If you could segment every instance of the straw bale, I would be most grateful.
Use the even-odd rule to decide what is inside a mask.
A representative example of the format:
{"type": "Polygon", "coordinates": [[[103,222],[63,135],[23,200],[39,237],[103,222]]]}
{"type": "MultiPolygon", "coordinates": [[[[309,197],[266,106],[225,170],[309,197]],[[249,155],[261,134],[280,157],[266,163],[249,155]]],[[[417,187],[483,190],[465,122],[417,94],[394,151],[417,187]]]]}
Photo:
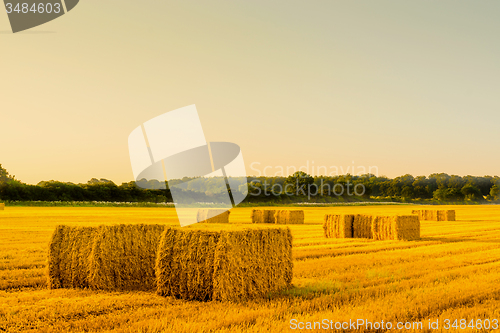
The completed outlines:
{"type": "Polygon", "coordinates": [[[89,227],[79,227],[57,226],[53,234],[49,243],[48,260],[48,285],[50,289],[75,287],[88,288],[89,259],[92,248],[92,240],[97,228],[89,227]]]}
{"type": "Polygon", "coordinates": [[[455,221],[455,211],[453,210],[438,210],[437,213],[437,221],[455,221]]]}
{"type": "Polygon", "coordinates": [[[5,206],[5,204],[4,203],[0,203],[0,210],[4,210],[5,206]]]}
{"type": "Polygon", "coordinates": [[[353,233],[353,238],[367,238],[369,239],[373,238],[372,229],[372,216],[370,215],[364,215],[358,214],[354,216],[353,223],[352,231],[353,233]]]}
{"type": "Polygon", "coordinates": [[[112,290],[149,290],[155,288],[155,274],[154,270],[157,248],[161,235],[164,230],[164,225],[148,225],[138,224],[136,225],[120,225],[100,226],[94,237],[90,261],[89,286],[95,289],[112,290]]]}
{"type": "Polygon", "coordinates": [[[304,211],[302,210],[276,210],[275,215],[275,223],[280,224],[304,224],[304,211]]]}
{"type": "Polygon", "coordinates": [[[112,290],[127,290],[132,289],[149,290],[155,288],[155,280],[154,267],[157,245],[165,226],[157,225],[139,225],[121,225],[90,227],[80,227],[58,226],[54,232],[49,244],[48,263],[48,283],[50,288],[68,288],[73,287],[112,290]]]}
{"type": "Polygon", "coordinates": [[[393,217],[394,222],[393,223],[393,239],[398,240],[413,240],[420,239],[420,222],[417,216],[411,215],[398,215],[393,217]]]}
{"type": "Polygon", "coordinates": [[[372,220],[372,235],[374,240],[388,240],[393,239],[393,216],[374,216],[372,220]]]}
{"type": "Polygon", "coordinates": [[[252,209],[251,217],[252,219],[252,223],[276,223],[276,217],[275,219],[276,210],[262,209],[252,209]]]}
{"type": "Polygon", "coordinates": [[[453,210],[414,210],[413,209],[412,214],[418,214],[420,220],[435,221],[455,221],[455,211],[453,210]]]}
{"type": "Polygon", "coordinates": [[[330,214],[326,214],[324,217],[324,222],[323,226],[325,237],[330,238],[353,238],[353,225],[354,215],[350,215],[344,214],[340,215],[330,214]]]}
{"type": "Polygon", "coordinates": [[[414,215],[398,215],[394,216],[374,216],[372,224],[372,232],[374,240],[414,240],[420,238],[420,222],[418,216],[414,215]]]}
{"type": "Polygon", "coordinates": [[[230,211],[225,209],[200,209],[197,213],[197,222],[214,223],[229,223],[229,219],[230,211]]]}
{"type": "Polygon", "coordinates": [[[197,300],[201,301],[214,300],[232,301],[243,300],[264,296],[268,293],[278,291],[291,285],[293,264],[292,259],[292,238],[290,230],[282,228],[211,231],[207,230],[179,229],[169,228],[163,233],[160,243],[156,263],[157,285],[157,294],[165,296],[172,296],[188,300],[197,300]]]}

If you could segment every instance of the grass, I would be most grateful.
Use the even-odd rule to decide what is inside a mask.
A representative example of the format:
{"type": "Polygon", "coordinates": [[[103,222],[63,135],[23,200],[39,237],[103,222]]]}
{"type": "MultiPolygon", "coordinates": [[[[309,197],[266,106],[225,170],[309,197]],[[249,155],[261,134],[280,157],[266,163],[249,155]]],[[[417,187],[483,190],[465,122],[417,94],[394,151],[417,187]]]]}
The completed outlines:
{"type": "MultiPolygon", "coordinates": [[[[362,319],[376,321],[420,321],[452,319],[500,319],[500,206],[448,206],[442,209],[456,209],[457,221],[422,221],[422,239],[418,241],[376,241],[365,239],[325,239],[321,225],[325,214],[408,214],[415,207],[411,205],[389,205],[382,206],[305,207],[305,225],[289,225],[294,237],[294,287],[263,299],[239,303],[211,302],[187,302],[146,292],[100,292],[72,289],[46,290],[45,270],[47,247],[51,234],[58,224],[94,226],[102,224],[131,223],[176,224],[175,210],[170,208],[68,207],[41,208],[37,207],[7,207],[0,215],[0,332],[150,332],[279,332],[290,331],[290,320],[307,321],[362,319]]],[[[229,228],[235,223],[250,223],[251,208],[238,208],[231,211],[229,228]]]]}

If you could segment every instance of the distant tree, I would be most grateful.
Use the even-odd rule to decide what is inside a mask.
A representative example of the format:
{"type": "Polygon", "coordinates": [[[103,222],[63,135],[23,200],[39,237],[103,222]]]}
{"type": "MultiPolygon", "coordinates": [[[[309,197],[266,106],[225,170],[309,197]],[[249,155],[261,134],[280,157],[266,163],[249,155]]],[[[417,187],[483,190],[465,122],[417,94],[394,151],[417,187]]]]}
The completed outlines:
{"type": "Polygon", "coordinates": [[[0,183],[4,183],[8,181],[15,180],[15,177],[10,175],[6,169],[2,167],[1,163],[0,165],[0,183]]]}
{"type": "Polygon", "coordinates": [[[493,185],[490,190],[490,191],[489,195],[491,200],[498,200],[500,195],[500,187],[496,186],[498,185],[493,185]]]}
{"type": "Polygon", "coordinates": [[[466,200],[479,201],[483,200],[484,199],[482,194],[478,187],[468,184],[461,189],[461,192],[466,200]]]}
{"type": "Polygon", "coordinates": [[[308,174],[302,171],[297,171],[292,175],[286,178],[284,184],[288,191],[294,194],[303,195],[307,195],[308,191],[308,186],[314,184],[314,178],[308,174]]]}

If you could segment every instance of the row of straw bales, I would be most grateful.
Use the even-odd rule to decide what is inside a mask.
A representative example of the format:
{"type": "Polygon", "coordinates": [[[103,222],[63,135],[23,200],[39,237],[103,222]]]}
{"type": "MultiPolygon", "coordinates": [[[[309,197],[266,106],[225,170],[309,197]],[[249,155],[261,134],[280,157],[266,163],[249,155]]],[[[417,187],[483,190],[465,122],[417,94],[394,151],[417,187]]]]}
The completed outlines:
{"type": "Polygon", "coordinates": [[[226,209],[199,209],[197,213],[197,222],[214,223],[229,223],[229,219],[230,211],[226,209]]]}
{"type": "Polygon", "coordinates": [[[157,294],[164,296],[173,296],[181,299],[206,301],[211,300],[229,301],[242,300],[265,296],[266,294],[278,291],[291,285],[293,273],[292,250],[292,238],[290,230],[282,228],[245,230],[219,231],[179,229],[172,228],[166,230],[160,242],[156,264],[157,280],[157,294]]]}
{"type": "Polygon", "coordinates": [[[338,215],[332,214],[327,214],[324,218],[323,228],[325,237],[330,238],[365,238],[377,240],[414,240],[420,238],[420,221],[416,215],[375,216],[356,214],[342,214],[338,215]]]}
{"type": "Polygon", "coordinates": [[[161,225],[122,225],[91,227],[81,227],[57,226],[49,243],[48,264],[48,284],[50,289],[61,288],[71,288],[75,287],[108,290],[151,290],[156,286],[154,267],[156,256],[156,252],[161,235],[165,227],[161,225]]]}
{"type": "Polygon", "coordinates": [[[159,225],[115,225],[111,226],[87,227],[58,226],[54,232],[49,244],[48,263],[48,288],[86,288],[104,290],[156,290],[158,294],[191,300],[205,301],[210,300],[235,301],[265,296],[269,293],[276,292],[291,285],[293,273],[292,248],[292,236],[289,228],[283,228],[216,230],[213,226],[209,228],[172,228],[159,225]]]}
{"type": "Polygon", "coordinates": [[[420,220],[439,221],[455,221],[456,219],[456,215],[455,210],[412,210],[412,214],[417,214],[420,220]]]}
{"type": "Polygon", "coordinates": [[[304,210],[280,210],[258,209],[252,209],[251,216],[252,223],[262,223],[285,224],[304,224],[304,210]]]}

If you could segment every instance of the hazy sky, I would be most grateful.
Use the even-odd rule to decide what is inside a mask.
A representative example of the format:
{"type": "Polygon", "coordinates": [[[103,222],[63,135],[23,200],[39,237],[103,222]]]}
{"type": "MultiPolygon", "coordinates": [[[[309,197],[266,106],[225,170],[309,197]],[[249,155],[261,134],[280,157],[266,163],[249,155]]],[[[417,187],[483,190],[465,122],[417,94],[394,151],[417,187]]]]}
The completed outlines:
{"type": "Polygon", "coordinates": [[[500,139],[500,1],[488,1],[313,1],[272,0],[178,1],[82,0],[75,9],[58,19],[23,33],[11,34],[6,13],[0,15],[0,163],[19,179],[30,184],[49,179],[84,183],[92,177],[110,179],[118,183],[133,180],[128,151],[128,134],[140,124],[162,113],[196,103],[207,141],[228,141],[240,144],[250,176],[269,165],[268,174],[274,173],[279,167],[310,165],[343,168],[377,166],[379,174],[392,177],[404,174],[427,175],[436,172],[464,175],[500,175],[500,156],[497,147],[500,139]]]}

